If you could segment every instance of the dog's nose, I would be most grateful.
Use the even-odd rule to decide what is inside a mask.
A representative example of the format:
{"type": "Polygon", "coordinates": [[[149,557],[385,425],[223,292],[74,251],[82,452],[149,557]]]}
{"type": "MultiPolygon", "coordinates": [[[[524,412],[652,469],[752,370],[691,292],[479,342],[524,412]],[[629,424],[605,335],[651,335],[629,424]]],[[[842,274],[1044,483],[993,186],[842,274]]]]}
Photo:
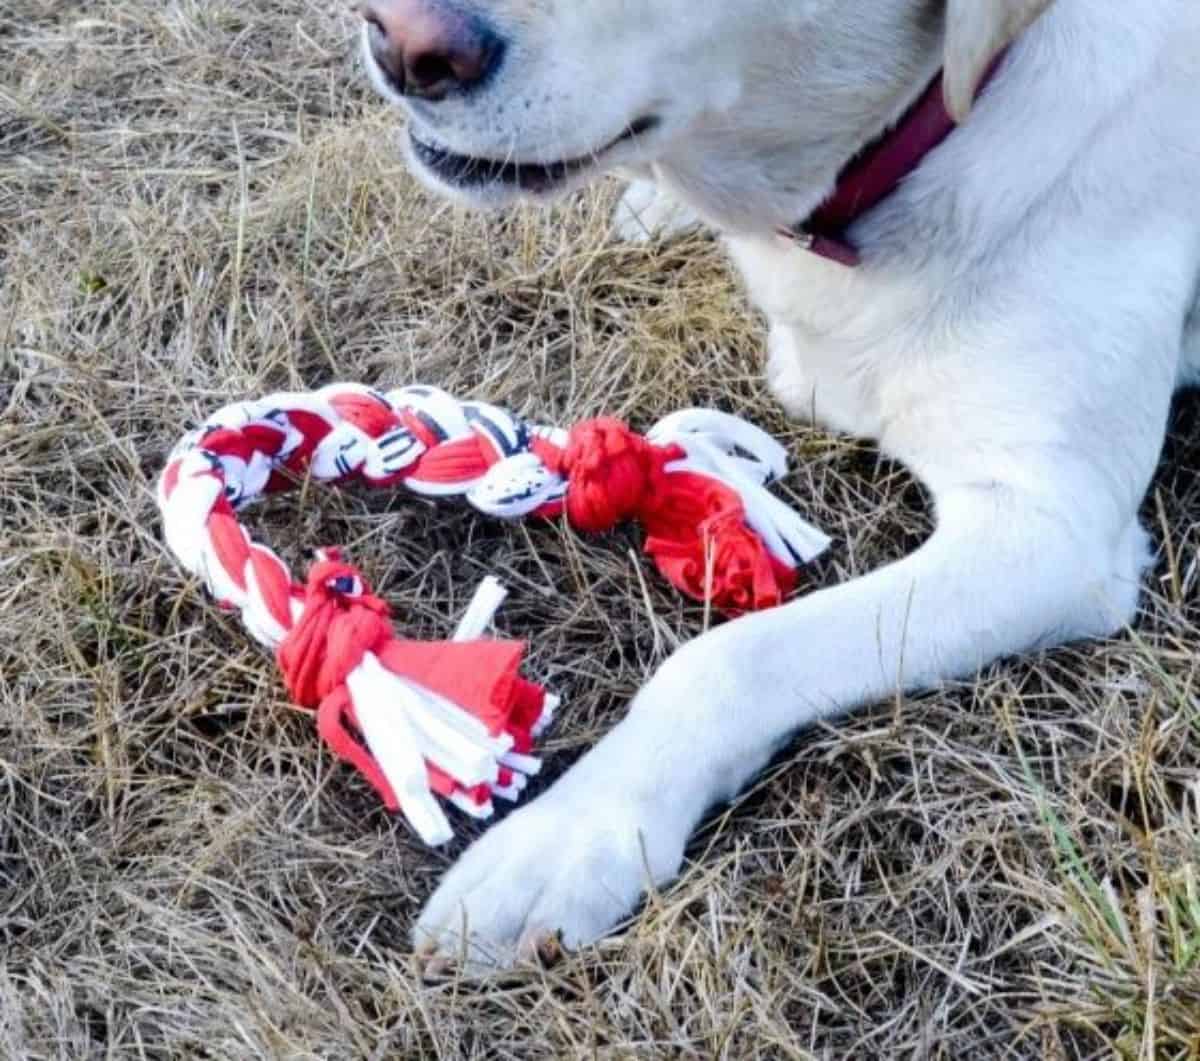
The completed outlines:
{"type": "Polygon", "coordinates": [[[442,99],[454,89],[468,88],[480,82],[495,66],[501,54],[500,40],[480,22],[450,9],[438,0],[366,0],[358,9],[367,26],[372,56],[402,94],[430,100],[442,99]]]}

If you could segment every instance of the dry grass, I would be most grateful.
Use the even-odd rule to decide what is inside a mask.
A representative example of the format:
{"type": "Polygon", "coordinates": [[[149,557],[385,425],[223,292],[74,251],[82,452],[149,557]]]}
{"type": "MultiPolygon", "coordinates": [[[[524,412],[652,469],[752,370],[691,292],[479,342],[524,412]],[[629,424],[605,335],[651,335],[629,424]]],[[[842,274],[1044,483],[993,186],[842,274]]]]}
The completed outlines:
{"type": "MultiPolygon", "coordinates": [[[[899,556],[928,531],[919,490],[865,448],[785,424],[756,378],[762,331],[708,241],[645,250],[616,246],[606,237],[607,189],[553,212],[486,219],[456,213],[415,190],[392,150],[393,118],[365,93],[349,59],[349,17],[333,5],[275,0],[5,0],[0,16],[0,921],[0,1055],[7,1057],[1050,1057],[1200,1057],[1200,410],[1185,404],[1146,515],[1163,547],[1136,633],[991,668],[974,683],[878,708],[837,727],[805,735],[742,802],[701,831],[683,881],[654,899],[621,936],[550,970],[520,974],[485,987],[419,984],[406,961],[407,925],[453,854],[426,852],[318,747],[311,724],[287,710],[273,666],[176,571],[159,540],[150,486],[170,444],[189,422],[227,399],[335,380],[428,380],[561,420],[610,409],[643,424],[683,403],[713,402],[748,414],[786,439],[799,466],[789,485],[802,509],[836,532],[839,546],[811,577],[829,585],[899,556]]],[[[277,504],[254,515],[261,534],[296,561],[304,544],[345,543],[417,633],[443,634],[481,572],[499,570],[516,590],[502,621],[535,642],[533,667],[569,695],[570,707],[546,748],[557,771],[607,727],[654,665],[703,621],[643,568],[632,537],[580,541],[552,527],[510,529],[405,498],[345,494],[277,504]]]]}

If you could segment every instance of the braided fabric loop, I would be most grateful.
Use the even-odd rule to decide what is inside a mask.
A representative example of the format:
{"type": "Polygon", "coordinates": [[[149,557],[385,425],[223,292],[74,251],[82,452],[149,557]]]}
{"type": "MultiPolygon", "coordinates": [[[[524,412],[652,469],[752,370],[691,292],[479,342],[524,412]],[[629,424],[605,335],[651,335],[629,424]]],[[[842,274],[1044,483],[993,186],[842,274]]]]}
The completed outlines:
{"type": "Polygon", "coordinates": [[[385,601],[371,594],[361,574],[333,551],[322,554],[301,585],[271,550],[249,538],[237,513],[262,495],[287,490],[304,480],[405,488],[429,498],[461,496],[478,511],[500,518],[565,516],[578,530],[600,532],[632,518],[646,528],[646,551],[663,575],[688,594],[732,615],[777,604],[794,589],[797,567],[823,552],[830,541],[766,488],[787,471],[784,449],[762,431],[729,414],[691,409],[668,416],[643,437],[615,418],[600,418],[563,429],[532,424],[484,402],[459,401],[433,386],[408,386],[387,393],[343,382],[309,393],[280,393],[224,406],[178,443],[159,479],[158,500],[168,545],[184,568],[200,578],[224,607],[237,611],[250,634],[273,650],[295,702],[315,713],[322,740],[366,777],[389,808],[401,810],[428,843],[443,843],[452,833],[434,792],[476,817],[492,813],[492,796],[514,799],[540,764],[531,754],[533,740],[547,723],[558,700],[518,674],[524,645],[481,637],[505,593],[495,580],[486,580],[451,642],[423,643],[397,637],[385,601]]]}

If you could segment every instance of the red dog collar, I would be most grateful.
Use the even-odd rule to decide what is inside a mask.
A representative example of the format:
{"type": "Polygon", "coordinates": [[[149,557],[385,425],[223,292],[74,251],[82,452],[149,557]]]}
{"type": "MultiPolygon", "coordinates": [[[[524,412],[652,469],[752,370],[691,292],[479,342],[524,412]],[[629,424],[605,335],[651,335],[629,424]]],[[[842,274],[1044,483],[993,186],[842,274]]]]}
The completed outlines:
{"type": "MultiPolygon", "coordinates": [[[[806,250],[848,267],[860,265],[860,253],[844,236],[849,227],[893,193],[904,179],[916,170],[924,159],[954,131],[956,124],[946,107],[943,89],[943,76],[940,72],[933,82],[895,126],[865,148],[844,169],[832,194],[806,221],[779,230],[780,234],[806,250]]],[[[1001,55],[992,64],[980,85],[979,93],[987,86],[1002,60],[1001,55]]]]}

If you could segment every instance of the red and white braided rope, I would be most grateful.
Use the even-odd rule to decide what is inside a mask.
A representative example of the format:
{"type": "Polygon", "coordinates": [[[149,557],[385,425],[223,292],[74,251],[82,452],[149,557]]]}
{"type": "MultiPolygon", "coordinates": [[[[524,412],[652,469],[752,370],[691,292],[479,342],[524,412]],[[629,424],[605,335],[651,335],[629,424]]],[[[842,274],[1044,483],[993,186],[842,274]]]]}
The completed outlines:
{"type": "MultiPolygon", "coordinates": [[[[502,675],[497,681],[509,699],[499,714],[474,704],[464,707],[404,676],[396,652],[363,650],[320,687],[295,675],[322,662],[294,663],[297,629],[313,622],[314,600],[334,618],[366,602],[378,612],[384,605],[368,595],[358,574],[333,557],[306,586],[295,581],[275,552],[251,539],[237,521],[237,511],[267,493],[288,489],[307,477],[336,483],[359,479],[379,488],[398,484],[431,498],[461,495],[476,509],[501,518],[566,514],[583,529],[603,529],[621,518],[641,517],[652,536],[646,547],[666,575],[687,591],[737,611],[777,603],[791,587],[795,568],[822,552],[830,541],[765,488],[787,470],[784,449],[760,430],[732,415],[689,409],[661,420],[643,439],[615,421],[592,421],[571,431],[530,424],[484,402],[460,402],[434,387],[409,386],[385,394],[359,384],[334,384],[312,393],[284,393],[226,405],[178,443],[159,481],[158,498],[168,545],[186,570],[199,576],[221,604],[238,611],[251,636],[278,653],[290,686],[308,700],[334,703],[322,724],[322,735],[369,777],[390,804],[399,805],[427,842],[447,840],[451,830],[430,792],[430,786],[472,814],[488,815],[492,793],[514,799],[539,762],[528,754],[530,738],[549,718],[555,700],[526,682],[513,694],[502,675]],[[711,549],[720,553],[722,591],[713,590],[711,549]],[[366,758],[346,731],[362,735],[366,758]]],[[[480,637],[503,593],[487,582],[456,638],[480,637]]]]}
{"type": "MultiPolygon", "coordinates": [[[[371,393],[362,387],[329,387],[315,395],[283,394],[224,407],[177,444],[158,483],[158,501],[168,545],[184,568],[201,579],[222,606],[239,612],[246,629],[263,645],[278,652],[303,620],[316,590],[327,589],[349,603],[366,596],[366,588],[354,570],[338,565],[335,553],[317,555],[330,572],[329,588],[296,583],[283,561],[269,547],[254,541],[238,521],[236,511],[265,493],[288,488],[307,473],[330,482],[355,477],[346,462],[346,435],[357,441],[363,436],[339,413],[371,393]]],[[[559,701],[519,678],[520,692],[536,701],[536,713],[490,726],[476,716],[494,711],[470,709],[382,665],[375,653],[366,650],[345,677],[351,737],[340,717],[321,728],[323,736],[361,770],[431,845],[447,841],[453,832],[433,798],[432,787],[474,818],[492,814],[491,795],[515,800],[541,762],[528,754],[530,742],[549,722],[559,701]],[[359,734],[366,748],[360,757],[352,740],[359,734]]],[[[506,591],[491,577],[480,586],[452,639],[465,646],[481,639],[506,591]]],[[[383,466],[378,443],[370,462],[373,472],[383,466]]],[[[392,479],[391,471],[374,476],[381,485],[392,479]]]]}

